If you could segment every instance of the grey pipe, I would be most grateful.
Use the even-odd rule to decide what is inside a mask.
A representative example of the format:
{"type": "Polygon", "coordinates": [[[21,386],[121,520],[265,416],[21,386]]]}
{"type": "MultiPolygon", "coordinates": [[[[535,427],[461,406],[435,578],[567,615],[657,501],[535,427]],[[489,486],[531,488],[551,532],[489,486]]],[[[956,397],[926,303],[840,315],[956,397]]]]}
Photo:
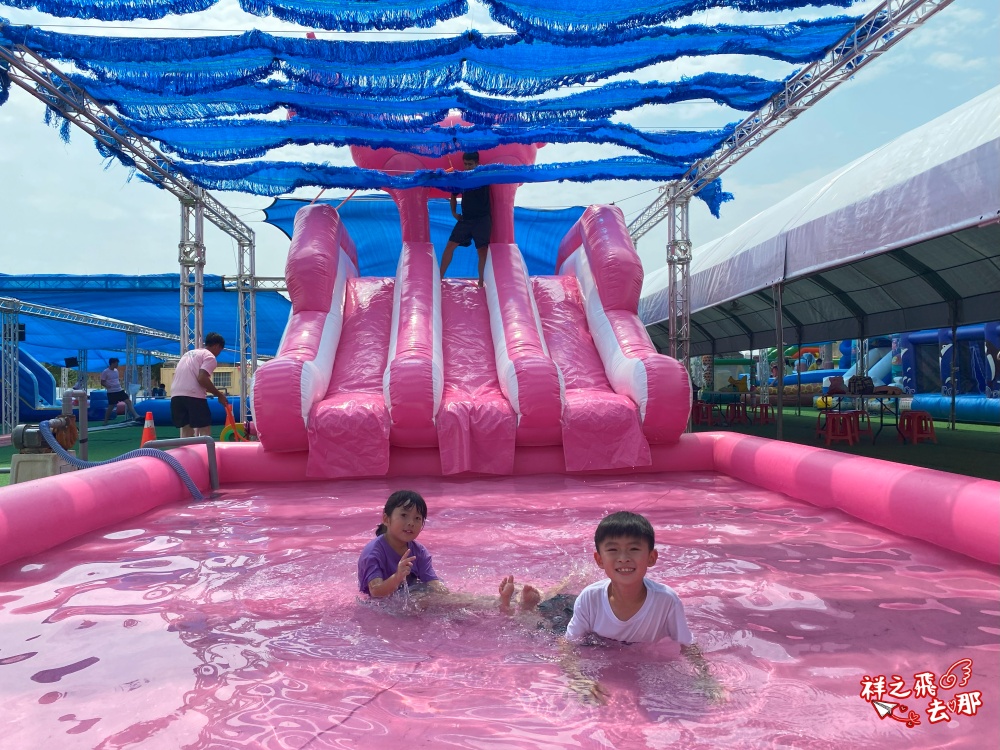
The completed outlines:
{"type": "Polygon", "coordinates": [[[88,390],[67,390],[63,392],[62,399],[62,415],[69,415],[73,413],[72,401],[73,397],[78,398],[80,415],[78,420],[79,442],[79,447],[80,458],[85,461],[88,460],[89,451],[88,450],[88,419],[89,397],[88,390]]]}
{"type": "Polygon", "coordinates": [[[163,439],[148,441],[141,446],[145,448],[155,448],[160,449],[197,444],[203,444],[207,446],[208,468],[211,487],[213,491],[217,491],[220,486],[218,474],[215,445],[215,439],[209,436],[194,436],[194,437],[163,439]]]}

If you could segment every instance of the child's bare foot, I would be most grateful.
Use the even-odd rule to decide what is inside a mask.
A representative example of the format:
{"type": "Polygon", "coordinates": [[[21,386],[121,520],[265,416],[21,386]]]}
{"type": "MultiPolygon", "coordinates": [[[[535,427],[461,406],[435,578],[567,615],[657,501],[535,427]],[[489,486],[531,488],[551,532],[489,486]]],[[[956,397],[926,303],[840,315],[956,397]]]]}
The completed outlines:
{"type": "Polygon", "coordinates": [[[530,585],[525,585],[522,590],[520,598],[520,609],[523,611],[532,611],[538,606],[542,598],[541,591],[530,585]]]}
{"type": "Polygon", "coordinates": [[[511,612],[511,602],[514,592],[514,578],[511,574],[503,578],[499,585],[500,607],[502,612],[511,612]]]}

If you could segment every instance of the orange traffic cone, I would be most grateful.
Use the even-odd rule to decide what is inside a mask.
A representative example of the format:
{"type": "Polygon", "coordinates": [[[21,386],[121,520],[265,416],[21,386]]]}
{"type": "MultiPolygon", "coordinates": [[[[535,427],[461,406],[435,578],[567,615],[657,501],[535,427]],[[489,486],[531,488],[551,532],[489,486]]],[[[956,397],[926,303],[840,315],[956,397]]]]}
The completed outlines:
{"type": "Polygon", "coordinates": [[[149,441],[156,439],[155,427],[153,415],[151,411],[147,411],[145,416],[144,425],[140,443],[140,447],[149,441]]]}

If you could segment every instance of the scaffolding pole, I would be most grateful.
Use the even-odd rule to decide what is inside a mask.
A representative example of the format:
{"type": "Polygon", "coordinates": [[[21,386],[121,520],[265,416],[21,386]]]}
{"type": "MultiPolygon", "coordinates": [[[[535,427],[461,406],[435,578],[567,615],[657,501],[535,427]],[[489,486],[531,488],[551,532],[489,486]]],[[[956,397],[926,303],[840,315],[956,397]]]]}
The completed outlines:
{"type": "Polygon", "coordinates": [[[18,424],[19,410],[19,362],[18,307],[16,300],[9,304],[0,302],[0,399],[2,403],[0,410],[0,435],[10,435],[18,424]]]}
{"type": "MultiPolygon", "coordinates": [[[[668,277],[668,311],[670,356],[680,361],[685,368],[689,368],[690,348],[690,276],[691,244],[689,236],[689,199],[685,197],[669,200],[667,258],[669,270],[668,277]]],[[[675,185],[669,185],[668,190],[673,192],[675,185]]]]}
{"type": "Polygon", "coordinates": [[[181,214],[181,240],[179,244],[180,284],[180,329],[181,353],[201,346],[204,339],[203,321],[205,248],[204,241],[204,204],[200,197],[203,189],[195,187],[194,191],[198,197],[191,199],[182,198],[180,202],[181,214]]]}

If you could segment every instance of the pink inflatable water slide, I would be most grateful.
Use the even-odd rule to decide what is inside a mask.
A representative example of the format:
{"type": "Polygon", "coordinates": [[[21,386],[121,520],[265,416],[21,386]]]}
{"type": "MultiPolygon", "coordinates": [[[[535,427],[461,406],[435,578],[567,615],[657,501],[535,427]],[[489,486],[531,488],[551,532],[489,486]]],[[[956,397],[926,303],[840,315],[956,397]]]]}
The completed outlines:
{"type": "MultiPolygon", "coordinates": [[[[618,207],[590,206],[561,242],[552,275],[530,277],[512,231],[515,185],[491,185],[493,228],[482,290],[473,280],[443,279],[429,235],[427,200],[441,194],[426,188],[390,191],[400,210],[403,239],[395,278],[359,277],[356,248],[335,209],[324,205],[307,206],[298,212],[285,271],[293,309],[276,357],[256,372],[251,400],[260,442],[218,445],[218,467],[223,484],[399,476],[493,476],[577,472],[621,474],[674,471],[717,471],[822,507],[836,507],[863,520],[992,563],[1000,562],[1000,484],[804,446],[726,433],[686,433],[692,392],[684,366],[656,351],[636,313],[644,273],[618,207]]],[[[10,487],[0,492],[0,563],[21,558],[188,495],[177,475],[155,459],[141,458],[10,487]]],[[[381,170],[450,169],[450,160],[356,147],[353,155],[360,166],[381,170]]],[[[534,163],[536,146],[506,146],[481,153],[481,163],[534,163]]],[[[172,451],[201,487],[209,483],[203,445],[172,451]]]]}

